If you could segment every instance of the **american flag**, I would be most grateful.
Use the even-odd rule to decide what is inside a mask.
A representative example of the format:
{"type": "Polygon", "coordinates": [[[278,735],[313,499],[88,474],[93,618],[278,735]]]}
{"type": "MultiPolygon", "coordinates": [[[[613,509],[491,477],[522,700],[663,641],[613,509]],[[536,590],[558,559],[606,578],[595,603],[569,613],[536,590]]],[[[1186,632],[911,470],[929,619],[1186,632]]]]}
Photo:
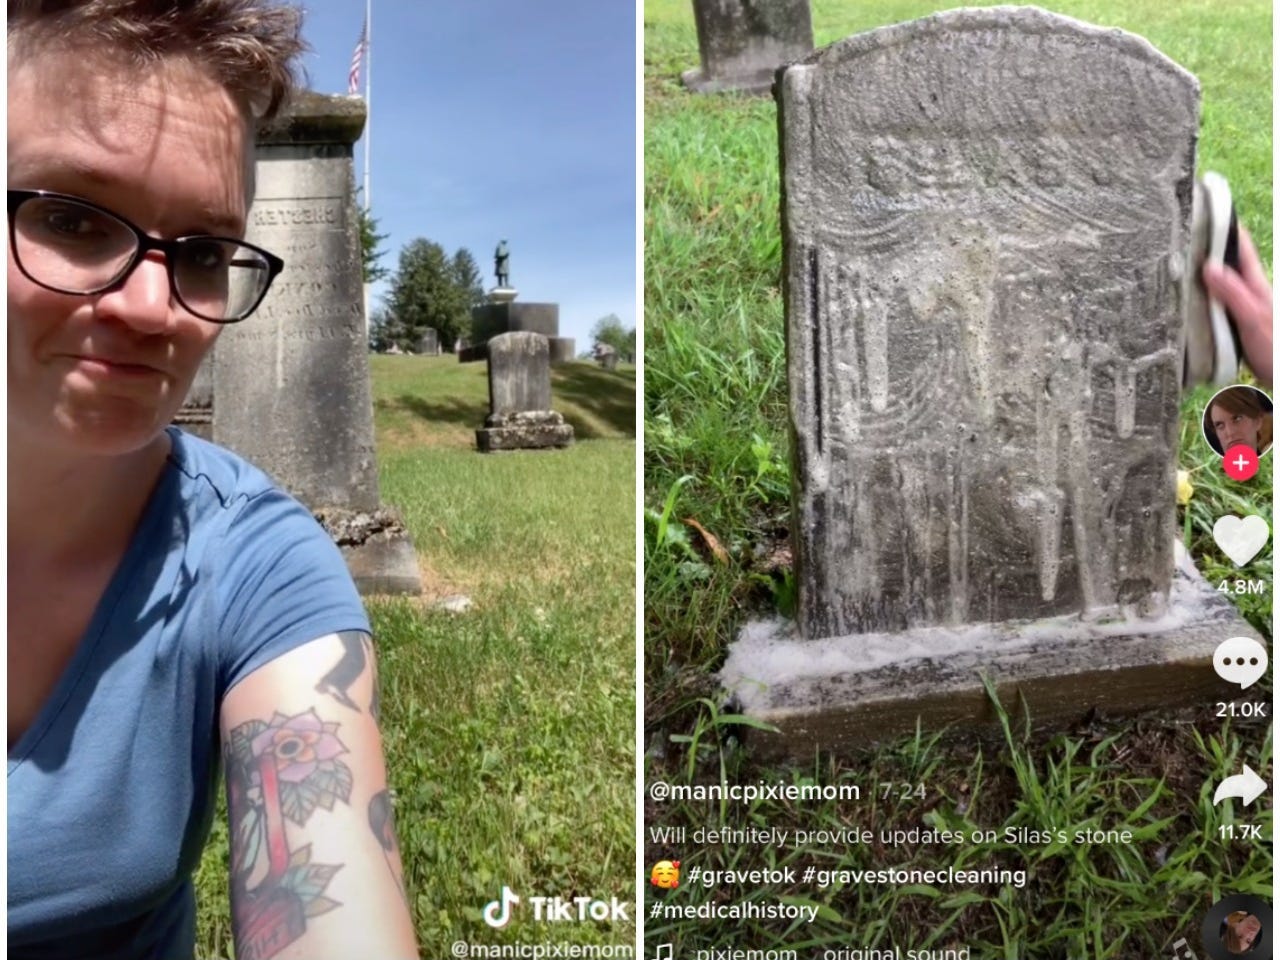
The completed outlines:
{"type": "Polygon", "coordinates": [[[353,53],[348,78],[348,94],[353,95],[359,94],[360,70],[367,44],[367,21],[362,27],[361,34],[353,53]]]}

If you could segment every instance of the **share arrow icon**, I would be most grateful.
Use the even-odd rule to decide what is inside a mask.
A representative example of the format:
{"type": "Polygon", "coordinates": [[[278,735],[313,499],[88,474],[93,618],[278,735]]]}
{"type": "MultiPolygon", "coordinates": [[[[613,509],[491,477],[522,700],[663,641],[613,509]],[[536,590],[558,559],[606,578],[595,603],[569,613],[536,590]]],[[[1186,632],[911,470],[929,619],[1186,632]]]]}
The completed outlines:
{"type": "Polygon", "coordinates": [[[1215,791],[1213,802],[1216,807],[1223,799],[1234,798],[1242,798],[1243,805],[1247,806],[1259,797],[1267,788],[1267,783],[1245,763],[1243,774],[1231,776],[1221,782],[1215,791]]]}

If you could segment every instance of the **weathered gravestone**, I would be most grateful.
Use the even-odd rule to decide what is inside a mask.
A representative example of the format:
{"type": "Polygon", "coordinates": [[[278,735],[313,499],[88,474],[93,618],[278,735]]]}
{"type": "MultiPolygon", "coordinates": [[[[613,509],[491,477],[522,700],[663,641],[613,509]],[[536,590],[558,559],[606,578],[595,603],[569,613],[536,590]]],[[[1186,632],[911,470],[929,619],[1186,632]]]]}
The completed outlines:
{"type": "Polygon", "coordinates": [[[599,366],[607,370],[615,370],[618,362],[618,357],[617,350],[613,347],[609,345],[598,342],[595,346],[593,355],[599,366]]]}
{"type": "Polygon", "coordinates": [[[979,673],[990,677],[1011,706],[1021,692],[1035,717],[1193,701],[1224,692],[1208,661],[1217,642],[1252,632],[1225,601],[1174,556],[1181,317],[1199,100],[1197,81],[1140,38],[1027,8],[954,11],[848,38],[779,73],[789,381],[797,475],[792,534],[798,590],[798,622],[792,634],[756,625],[734,646],[722,676],[749,710],[784,729],[772,746],[792,750],[913,730],[919,715],[931,724],[991,718],[979,673]]]}
{"type": "Polygon", "coordinates": [[[770,89],[777,68],[811,53],[814,45],[809,0],[693,0],[701,68],[685,72],[682,78],[686,86],[696,92],[737,91],[762,94],[770,89]]]}
{"type": "Polygon", "coordinates": [[[433,328],[426,328],[420,336],[415,346],[415,353],[424,356],[436,356],[440,354],[440,347],[438,335],[438,331],[433,328]]]}
{"type": "Polygon", "coordinates": [[[482,452],[567,446],[573,442],[573,427],[565,423],[561,415],[551,410],[551,393],[548,339],[538,333],[524,331],[501,334],[488,341],[488,373],[490,412],[485,421],[485,428],[477,430],[477,448],[482,452]]]}
{"type": "Polygon", "coordinates": [[[271,128],[259,134],[256,170],[257,190],[246,238],[282,256],[286,267],[253,317],[223,330],[216,347],[213,439],[255,463],[320,517],[342,548],[358,587],[364,592],[419,592],[416,556],[402,526],[381,507],[373,442],[372,410],[363,307],[359,234],[353,187],[352,146],[364,128],[365,108],[360,99],[304,93],[271,128]]]}

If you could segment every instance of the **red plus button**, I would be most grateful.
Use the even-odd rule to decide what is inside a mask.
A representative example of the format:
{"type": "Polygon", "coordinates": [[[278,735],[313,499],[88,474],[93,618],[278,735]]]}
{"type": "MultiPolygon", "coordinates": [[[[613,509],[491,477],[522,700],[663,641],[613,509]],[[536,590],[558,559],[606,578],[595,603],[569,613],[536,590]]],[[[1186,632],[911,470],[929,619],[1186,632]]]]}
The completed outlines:
{"type": "Polygon", "coordinates": [[[1224,470],[1229,478],[1238,481],[1246,481],[1253,477],[1258,471],[1259,463],[1257,454],[1248,446],[1244,444],[1238,444],[1229,448],[1224,454],[1223,463],[1224,470]]]}

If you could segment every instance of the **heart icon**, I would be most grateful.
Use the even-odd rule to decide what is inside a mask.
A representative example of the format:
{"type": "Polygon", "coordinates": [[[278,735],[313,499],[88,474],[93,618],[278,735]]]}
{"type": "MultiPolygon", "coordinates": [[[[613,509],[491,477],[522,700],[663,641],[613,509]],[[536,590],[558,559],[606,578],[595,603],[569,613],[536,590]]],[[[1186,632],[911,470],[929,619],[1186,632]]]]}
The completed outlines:
{"type": "Polygon", "coordinates": [[[1269,540],[1269,531],[1267,523],[1261,516],[1253,515],[1242,518],[1232,515],[1228,515],[1217,519],[1213,529],[1213,538],[1225,555],[1238,567],[1243,566],[1253,559],[1269,540]]]}

